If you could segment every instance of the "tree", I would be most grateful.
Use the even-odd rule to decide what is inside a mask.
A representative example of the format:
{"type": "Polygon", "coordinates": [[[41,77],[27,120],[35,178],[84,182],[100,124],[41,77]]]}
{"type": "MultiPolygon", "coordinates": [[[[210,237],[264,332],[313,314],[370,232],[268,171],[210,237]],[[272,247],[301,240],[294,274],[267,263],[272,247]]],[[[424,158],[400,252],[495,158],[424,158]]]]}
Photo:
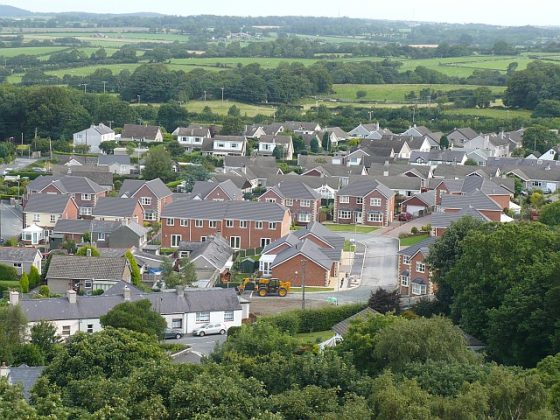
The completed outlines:
{"type": "Polygon", "coordinates": [[[38,286],[40,282],[40,274],[37,268],[33,264],[30,269],[29,276],[29,284],[30,288],[34,288],[38,286]]]}
{"type": "Polygon", "coordinates": [[[223,127],[221,131],[221,135],[241,135],[244,129],[243,122],[239,116],[229,116],[224,119],[223,127]]]}
{"type": "Polygon", "coordinates": [[[8,281],[18,281],[19,279],[19,275],[15,267],[0,263],[0,279],[8,281]]]}
{"type": "Polygon", "coordinates": [[[59,345],[61,338],[57,333],[57,328],[52,322],[41,320],[33,325],[31,328],[31,343],[37,347],[47,362],[50,362],[56,355],[59,350],[59,345]]]}
{"type": "Polygon", "coordinates": [[[8,306],[0,307],[0,360],[7,362],[9,364],[13,362],[17,349],[23,341],[25,336],[25,330],[27,323],[27,321],[19,304],[15,306],[8,306]]]}
{"type": "Polygon", "coordinates": [[[161,279],[165,284],[167,288],[171,288],[170,284],[174,285],[179,283],[178,276],[180,275],[174,269],[171,259],[167,257],[164,257],[160,266],[161,272],[161,279]]]}
{"type": "Polygon", "coordinates": [[[23,272],[20,279],[20,286],[23,293],[28,293],[29,291],[29,280],[26,272],[23,272]]]}
{"type": "Polygon", "coordinates": [[[366,97],[367,96],[367,92],[364,90],[360,90],[356,91],[356,99],[361,99],[366,97]]]}
{"type": "Polygon", "coordinates": [[[471,166],[478,166],[477,162],[471,158],[469,158],[465,161],[464,165],[471,166]]]}
{"type": "Polygon", "coordinates": [[[524,148],[534,151],[540,152],[541,154],[546,152],[552,148],[558,145],[559,140],[558,136],[547,128],[542,126],[534,126],[526,129],[524,133],[522,142],[524,148]]]}
{"type": "Polygon", "coordinates": [[[441,137],[440,142],[440,147],[443,149],[448,149],[449,147],[449,141],[447,136],[445,135],[441,137]]]}
{"type": "Polygon", "coordinates": [[[383,314],[389,312],[393,312],[398,314],[400,311],[400,295],[398,290],[388,291],[379,287],[374,293],[372,290],[370,297],[368,301],[368,306],[373,309],[383,314]]]}
{"type": "Polygon", "coordinates": [[[315,154],[318,154],[320,151],[320,146],[318,141],[316,137],[313,137],[313,138],[310,143],[310,151],[315,154]]]}
{"type": "Polygon", "coordinates": [[[80,247],[76,253],[77,256],[88,256],[88,251],[90,252],[90,256],[93,257],[100,257],[101,255],[99,251],[95,246],[90,245],[87,245],[80,247]]]}
{"type": "Polygon", "coordinates": [[[172,140],[165,144],[165,146],[167,150],[173,158],[176,158],[182,156],[185,152],[185,147],[184,149],[177,140],[172,140]]]}
{"type": "Polygon", "coordinates": [[[321,146],[322,146],[323,150],[330,152],[331,150],[330,133],[327,131],[326,130],[324,134],[323,134],[321,146]]]}
{"type": "Polygon", "coordinates": [[[164,182],[168,182],[172,181],[177,177],[173,171],[173,162],[169,153],[165,149],[164,145],[159,145],[150,149],[145,159],[145,167],[142,174],[144,179],[154,179],[159,178],[164,182]]]}
{"type": "Polygon", "coordinates": [[[136,260],[130,250],[125,251],[125,257],[128,261],[130,265],[131,273],[131,279],[132,283],[136,286],[140,285],[142,282],[142,276],[136,260]]]}
{"type": "Polygon", "coordinates": [[[159,108],[157,115],[157,122],[165,128],[169,132],[174,131],[177,127],[189,125],[188,114],[187,110],[177,102],[170,102],[168,103],[162,104],[159,108]]]}
{"type": "Polygon", "coordinates": [[[560,202],[558,201],[553,203],[545,205],[541,210],[539,216],[539,221],[544,224],[551,226],[555,226],[560,225],[560,202]]]}
{"type": "Polygon", "coordinates": [[[274,149],[273,148],[272,156],[276,158],[275,159],[279,160],[283,160],[285,157],[285,148],[281,145],[276,145],[274,149]]]}
{"type": "Polygon", "coordinates": [[[205,166],[201,165],[190,165],[181,172],[181,176],[185,184],[186,192],[191,192],[193,188],[196,181],[206,181],[211,178],[211,173],[207,170],[205,166]]]}
{"type": "Polygon", "coordinates": [[[100,150],[106,154],[114,154],[114,150],[118,147],[118,143],[115,141],[104,141],[100,143],[99,148],[100,150]]]}
{"type": "Polygon", "coordinates": [[[194,264],[189,257],[183,257],[180,262],[180,268],[181,284],[190,286],[197,281],[197,277],[196,268],[194,264]]]}
{"type": "Polygon", "coordinates": [[[100,318],[101,324],[104,327],[123,328],[145,334],[150,335],[154,335],[159,338],[161,338],[166,327],[167,323],[163,317],[152,309],[150,301],[146,299],[137,301],[120,303],[100,318]]]}
{"type": "Polygon", "coordinates": [[[532,115],[533,118],[555,118],[560,117],[560,100],[548,99],[544,99],[539,101],[532,115]]]}

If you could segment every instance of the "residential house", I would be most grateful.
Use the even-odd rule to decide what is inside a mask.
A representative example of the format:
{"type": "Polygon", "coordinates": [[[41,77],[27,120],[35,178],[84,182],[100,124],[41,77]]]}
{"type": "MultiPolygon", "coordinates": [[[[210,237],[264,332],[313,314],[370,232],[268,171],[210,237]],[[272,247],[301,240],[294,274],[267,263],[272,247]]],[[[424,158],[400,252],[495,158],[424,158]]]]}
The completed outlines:
{"type": "Polygon", "coordinates": [[[416,194],[408,198],[401,203],[401,212],[411,214],[412,216],[416,216],[420,217],[430,213],[434,210],[436,203],[436,190],[432,190],[421,193],[416,194]]]}
{"type": "Polygon", "coordinates": [[[279,135],[279,134],[284,132],[285,130],[285,126],[281,123],[270,123],[272,124],[264,125],[262,127],[262,131],[263,129],[265,135],[279,135]]]}
{"type": "Polygon", "coordinates": [[[74,199],[67,195],[41,194],[30,194],[23,209],[23,220],[22,241],[28,244],[37,245],[48,238],[53,228],[59,219],[77,219],[78,215],[78,207],[74,199]]]}
{"type": "Polygon", "coordinates": [[[242,201],[227,201],[223,202],[192,200],[178,200],[164,208],[162,215],[162,247],[179,248],[181,241],[194,242],[202,242],[214,237],[219,233],[227,240],[233,249],[261,248],[288,233],[291,225],[292,220],[288,209],[276,203],[266,203],[242,201]]]}
{"type": "Polygon", "coordinates": [[[299,135],[308,134],[312,134],[317,133],[321,131],[321,127],[318,123],[312,122],[288,121],[282,124],[284,131],[288,130],[293,132],[299,135]]]}
{"type": "Polygon", "coordinates": [[[325,131],[328,135],[327,149],[330,150],[335,147],[337,147],[340,142],[343,142],[351,138],[352,136],[339,127],[332,127],[330,128],[326,128],[325,131]]]}
{"type": "Polygon", "coordinates": [[[35,267],[41,274],[42,262],[42,254],[36,248],[18,247],[0,247],[0,263],[15,268],[20,276],[23,272],[30,273],[31,267],[35,267]]]}
{"type": "Polygon", "coordinates": [[[122,132],[121,139],[124,140],[136,141],[142,143],[163,142],[163,135],[160,127],[158,126],[143,125],[131,124],[125,124],[122,132]]]}
{"type": "Polygon", "coordinates": [[[92,210],[98,199],[105,197],[107,193],[107,189],[94,182],[88,178],[81,176],[73,176],[63,175],[61,176],[41,176],[32,181],[28,186],[26,194],[23,199],[24,205],[30,194],[39,193],[53,195],[64,195],[72,198],[79,209],[79,216],[84,217],[91,216],[92,210]]]}
{"type": "Polygon", "coordinates": [[[462,147],[466,151],[478,150],[479,149],[485,151],[489,156],[496,157],[506,157],[510,155],[509,146],[510,143],[503,132],[498,135],[493,133],[487,134],[481,134],[474,138],[465,142],[462,147]]]}
{"type": "Polygon", "coordinates": [[[468,176],[462,179],[446,179],[442,180],[435,186],[436,196],[436,205],[440,205],[442,201],[442,197],[446,194],[457,195],[464,195],[479,191],[485,194],[504,209],[510,208],[510,200],[513,196],[513,191],[508,189],[501,185],[499,185],[491,179],[478,176],[468,176]]]}
{"type": "Polygon", "coordinates": [[[124,198],[137,198],[144,209],[144,215],[143,219],[150,222],[155,221],[159,221],[161,213],[164,207],[170,204],[173,200],[173,192],[158,178],[150,180],[137,180],[125,179],[119,192],[119,197],[124,198]]]}
{"type": "Polygon", "coordinates": [[[258,155],[263,156],[271,156],[276,148],[277,147],[282,147],[283,149],[282,153],[283,159],[288,160],[292,160],[294,150],[291,136],[281,135],[262,135],[258,140],[258,155]]]}
{"type": "Polygon", "coordinates": [[[45,367],[43,366],[28,366],[25,364],[18,366],[7,367],[3,361],[0,366],[0,378],[6,378],[9,385],[21,386],[22,388],[24,398],[28,401],[30,400],[31,392],[42,373],[45,367]]]}
{"type": "Polygon", "coordinates": [[[253,139],[258,139],[262,136],[266,135],[267,134],[264,129],[262,125],[254,124],[249,126],[245,126],[244,135],[245,137],[253,139]]]}
{"type": "Polygon", "coordinates": [[[537,189],[547,193],[554,193],[560,189],[560,168],[550,164],[545,167],[532,167],[526,166],[513,169],[504,169],[503,172],[506,175],[518,178],[523,182],[524,189],[529,191],[537,189]]]}
{"type": "Polygon", "coordinates": [[[377,139],[381,139],[385,135],[390,135],[393,133],[387,129],[381,129],[378,123],[371,123],[369,124],[360,124],[348,133],[350,138],[367,138],[373,140],[377,139]]]}
{"type": "Polygon", "coordinates": [[[431,236],[441,237],[450,225],[464,217],[470,217],[483,222],[488,222],[491,220],[481,212],[471,207],[466,207],[457,212],[439,212],[433,213],[431,221],[431,228],[432,226],[431,236]]]}
{"type": "Polygon", "coordinates": [[[490,220],[496,222],[505,221],[509,221],[507,216],[503,212],[503,207],[480,190],[476,190],[472,192],[462,195],[454,195],[446,194],[442,196],[439,208],[443,213],[455,213],[467,208],[476,210],[490,220]]]}
{"type": "Polygon", "coordinates": [[[141,225],[144,223],[144,209],[137,197],[129,198],[107,197],[99,200],[93,210],[93,218],[97,220],[123,222],[127,223],[134,222],[141,225]]]}
{"type": "Polygon", "coordinates": [[[94,166],[90,165],[82,166],[75,166],[69,167],[61,165],[51,165],[51,173],[56,176],[64,176],[64,175],[87,178],[102,187],[107,191],[111,191],[113,188],[113,173],[110,172],[108,166],[94,166]]]}
{"type": "Polygon", "coordinates": [[[209,156],[221,157],[226,156],[245,156],[247,151],[247,140],[245,136],[235,136],[217,135],[213,138],[204,140],[202,151],[204,155],[209,156]]]}
{"type": "Polygon", "coordinates": [[[134,172],[136,166],[131,163],[130,156],[126,155],[99,155],[98,160],[97,167],[107,167],[109,172],[112,174],[123,175],[129,175],[134,172]]]}
{"type": "Polygon", "coordinates": [[[100,149],[99,147],[102,142],[115,140],[115,132],[111,128],[106,126],[102,122],[98,125],[92,125],[88,128],[81,131],[73,134],[73,146],[84,145],[90,146],[89,151],[93,153],[99,153],[100,149]]]}
{"type": "Polygon", "coordinates": [[[176,138],[180,145],[186,148],[186,151],[201,150],[204,140],[211,138],[210,130],[208,127],[199,125],[190,125],[187,127],[179,127],[171,134],[176,138]]]}
{"type": "Polygon", "coordinates": [[[426,262],[430,250],[430,246],[436,241],[437,237],[430,237],[418,243],[399,251],[398,256],[399,289],[401,295],[406,297],[431,295],[434,293],[434,286],[431,280],[431,275],[429,266],[426,262]]]}
{"type": "Polygon", "coordinates": [[[401,175],[385,175],[383,176],[372,176],[368,175],[364,176],[354,176],[350,177],[350,184],[357,181],[362,181],[369,180],[373,182],[378,180],[391,190],[397,195],[408,197],[421,192],[423,183],[421,178],[401,175]]]}
{"type": "Polygon", "coordinates": [[[319,221],[320,210],[321,206],[321,194],[309,187],[305,183],[296,179],[294,180],[286,180],[281,182],[276,186],[270,188],[258,198],[258,202],[278,203],[286,207],[290,210],[293,221],[298,224],[306,224],[319,221]]]}
{"type": "Polygon", "coordinates": [[[98,289],[106,290],[120,281],[131,282],[131,273],[129,264],[127,258],[111,257],[75,256],[53,255],[50,262],[46,276],[47,285],[52,293],[66,293],[66,291],[71,290],[88,294],[98,289]]]}
{"type": "Polygon", "coordinates": [[[165,318],[168,328],[179,330],[184,334],[189,334],[200,325],[210,323],[224,323],[226,328],[242,325],[243,307],[234,289],[210,288],[194,288],[184,289],[180,287],[174,292],[144,293],[128,283],[119,282],[100,296],[80,296],[73,290],[68,290],[65,297],[42,299],[20,299],[19,293],[13,291],[10,295],[10,302],[12,306],[20,305],[30,328],[36,323],[42,320],[50,321],[56,326],[57,334],[65,339],[77,333],[93,333],[102,330],[100,318],[120,303],[137,301],[146,299],[150,301],[153,309],[165,318]]]}
{"type": "Polygon", "coordinates": [[[449,143],[449,147],[464,147],[465,143],[479,136],[477,132],[469,127],[463,128],[456,128],[448,134],[447,133],[447,138],[449,143]]]}
{"type": "Polygon", "coordinates": [[[422,138],[427,137],[439,144],[440,140],[444,133],[438,132],[433,132],[424,126],[418,126],[415,124],[407,130],[401,134],[401,136],[418,137],[422,138]]]}
{"type": "Polygon", "coordinates": [[[334,222],[344,224],[363,224],[373,226],[387,226],[393,221],[395,205],[395,195],[393,191],[378,181],[369,180],[363,180],[355,181],[340,189],[336,196],[334,208],[334,222]]]}
{"type": "Polygon", "coordinates": [[[190,194],[193,199],[219,201],[243,200],[243,192],[229,179],[221,182],[201,181],[196,181],[190,194]]]}
{"type": "Polygon", "coordinates": [[[554,161],[556,157],[557,153],[557,151],[553,148],[552,148],[542,154],[537,153],[539,152],[534,152],[528,156],[526,156],[526,159],[533,159],[545,161],[554,161]]]}
{"type": "Polygon", "coordinates": [[[435,150],[428,152],[412,151],[410,156],[409,163],[413,165],[428,165],[435,166],[444,164],[447,165],[464,165],[467,160],[466,152],[462,150],[451,150],[450,149],[441,151],[435,150]]]}

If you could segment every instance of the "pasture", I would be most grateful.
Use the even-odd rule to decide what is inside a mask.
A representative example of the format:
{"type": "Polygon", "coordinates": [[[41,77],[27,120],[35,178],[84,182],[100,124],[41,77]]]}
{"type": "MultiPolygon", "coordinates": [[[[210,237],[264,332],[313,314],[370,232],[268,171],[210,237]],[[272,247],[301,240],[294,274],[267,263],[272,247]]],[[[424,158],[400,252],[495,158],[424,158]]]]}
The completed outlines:
{"type": "Polygon", "coordinates": [[[233,105],[237,106],[240,110],[241,115],[246,115],[250,117],[253,117],[258,114],[271,116],[276,112],[276,108],[271,106],[264,106],[253,105],[232,101],[226,100],[223,102],[219,100],[209,101],[190,101],[184,104],[184,107],[190,112],[200,113],[207,106],[211,108],[212,112],[223,115],[226,115],[230,107],[233,105]]]}

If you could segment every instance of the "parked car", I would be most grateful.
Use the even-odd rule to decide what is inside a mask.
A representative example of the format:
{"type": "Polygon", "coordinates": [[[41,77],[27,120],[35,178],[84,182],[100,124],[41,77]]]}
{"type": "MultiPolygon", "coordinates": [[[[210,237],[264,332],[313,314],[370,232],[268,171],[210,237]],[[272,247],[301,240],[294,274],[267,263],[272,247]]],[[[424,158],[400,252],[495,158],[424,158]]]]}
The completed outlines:
{"type": "Polygon", "coordinates": [[[218,323],[216,324],[207,324],[200,326],[197,328],[193,330],[193,335],[202,337],[203,336],[213,334],[222,334],[222,335],[226,333],[227,329],[224,324],[218,323]]]}
{"type": "Polygon", "coordinates": [[[398,221],[409,221],[413,219],[413,216],[409,213],[400,213],[398,216],[398,221]]]}
{"type": "Polygon", "coordinates": [[[172,329],[165,329],[164,334],[164,339],[179,339],[183,337],[183,333],[181,331],[172,329]]]}

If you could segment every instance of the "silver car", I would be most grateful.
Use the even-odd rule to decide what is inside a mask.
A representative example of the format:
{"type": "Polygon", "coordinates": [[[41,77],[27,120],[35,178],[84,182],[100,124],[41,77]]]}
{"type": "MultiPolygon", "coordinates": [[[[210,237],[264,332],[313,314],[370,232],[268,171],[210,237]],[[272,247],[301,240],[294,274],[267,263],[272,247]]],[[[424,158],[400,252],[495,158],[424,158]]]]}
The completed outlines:
{"type": "Polygon", "coordinates": [[[214,324],[208,324],[202,325],[193,330],[193,335],[202,337],[203,336],[213,334],[222,334],[222,335],[226,333],[227,329],[224,324],[218,323],[214,324]]]}

